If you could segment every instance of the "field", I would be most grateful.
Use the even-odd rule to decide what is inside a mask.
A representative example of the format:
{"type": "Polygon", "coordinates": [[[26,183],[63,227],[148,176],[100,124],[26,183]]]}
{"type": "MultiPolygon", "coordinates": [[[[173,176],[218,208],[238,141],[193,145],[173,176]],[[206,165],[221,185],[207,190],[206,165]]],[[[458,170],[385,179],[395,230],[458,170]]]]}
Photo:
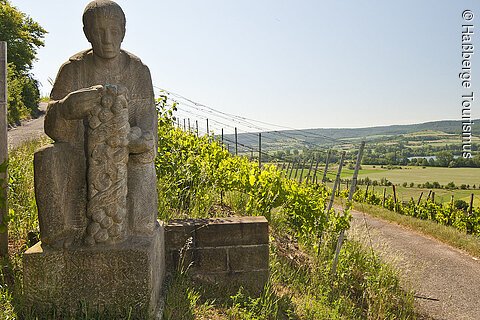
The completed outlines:
{"type": "MultiPolygon", "coordinates": [[[[435,201],[441,203],[450,202],[453,194],[455,200],[463,200],[469,203],[471,194],[474,193],[474,206],[480,206],[480,190],[463,190],[457,189],[453,190],[439,189],[432,189],[435,193],[435,201]]],[[[418,200],[423,191],[422,199],[425,200],[430,190],[431,189],[412,187],[414,188],[398,186],[396,187],[397,199],[400,201],[408,201],[412,198],[418,200]]],[[[389,195],[393,194],[393,188],[391,187],[378,186],[374,187],[370,186],[368,190],[374,190],[378,194],[383,194],[383,189],[386,188],[386,194],[389,195]]],[[[366,186],[362,185],[363,186],[359,186],[360,189],[365,190],[366,186]]]]}
{"type": "MultiPolygon", "coordinates": [[[[422,184],[428,182],[437,182],[444,186],[453,181],[458,188],[461,184],[469,185],[471,189],[466,190],[458,189],[449,190],[445,189],[433,189],[436,201],[444,203],[451,201],[452,194],[455,200],[460,199],[469,202],[471,194],[474,193],[474,202],[477,206],[480,205],[480,177],[480,168],[450,168],[405,166],[400,169],[388,169],[378,166],[364,165],[359,172],[359,179],[363,179],[367,177],[378,182],[384,177],[396,185],[397,196],[400,201],[407,201],[411,198],[418,199],[423,191],[423,200],[428,194],[431,189],[418,187],[418,184],[422,184]],[[414,187],[402,187],[403,182],[414,183],[414,187]],[[472,189],[475,184],[476,189],[472,189]]],[[[333,165],[329,167],[327,176],[331,181],[335,180],[338,165],[333,165]]],[[[353,170],[345,168],[342,169],[341,179],[350,179],[353,175],[353,170]]],[[[393,193],[392,187],[388,187],[378,186],[374,187],[370,186],[371,191],[373,187],[377,193],[382,193],[385,187],[388,195],[393,193]]],[[[321,181],[323,175],[323,171],[317,173],[317,181],[321,181]]],[[[308,173],[308,168],[303,171],[303,181],[308,173]]],[[[297,179],[299,179],[302,170],[298,170],[297,179]]],[[[365,185],[358,188],[364,189],[365,185]]],[[[292,177],[296,174],[294,170],[292,177]]],[[[323,164],[320,168],[323,170],[323,164]]]]}
{"type": "Polygon", "coordinates": [[[431,167],[418,167],[414,166],[402,167],[402,169],[394,169],[390,170],[382,168],[370,166],[365,166],[359,173],[359,177],[364,178],[368,176],[370,179],[380,181],[381,178],[385,178],[395,184],[401,184],[405,182],[418,184],[428,182],[432,182],[436,181],[443,185],[453,182],[458,186],[462,184],[480,186],[480,168],[453,168],[431,167]]]}
{"type": "MultiPolygon", "coordinates": [[[[453,181],[458,187],[462,184],[480,186],[480,168],[452,168],[404,166],[399,169],[388,169],[378,166],[364,165],[359,172],[359,178],[368,178],[379,181],[384,177],[395,184],[403,184],[404,182],[418,184],[422,184],[426,182],[438,182],[443,186],[453,181]]],[[[338,164],[329,166],[327,177],[334,181],[337,172],[338,164]]],[[[353,170],[344,167],[340,178],[345,179],[351,178],[353,174],[353,170]]],[[[317,175],[321,180],[324,165],[320,165],[317,175]]],[[[308,169],[304,169],[303,178],[308,174],[308,169]]],[[[297,178],[299,178],[302,170],[298,170],[297,178]]],[[[294,171],[292,176],[296,174],[294,171]]]]}

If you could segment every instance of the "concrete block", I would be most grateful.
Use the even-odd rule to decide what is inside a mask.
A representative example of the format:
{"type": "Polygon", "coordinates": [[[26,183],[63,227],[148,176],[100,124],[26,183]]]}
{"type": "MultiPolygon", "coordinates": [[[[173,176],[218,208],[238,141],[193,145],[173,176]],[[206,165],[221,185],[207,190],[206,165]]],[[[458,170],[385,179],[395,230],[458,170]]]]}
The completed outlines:
{"type": "Polygon", "coordinates": [[[257,246],[243,246],[233,247],[228,249],[229,261],[229,269],[233,271],[245,271],[264,270],[268,270],[269,266],[269,245],[259,245],[257,246]]]}
{"type": "Polygon", "coordinates": [[[67,317],[80,315],[82,306],[87,308],[94,314],[106,315],[110,318],[124,318],[131,311],[131,319],[153,319],[157,311],[157,306],[164,277],[165,266],[163,241],[164,236],[163,227],[157,225],[154,237],[140,237],[132,238],[127,244],[103,246],[85,247],[66,250],[56,250],[44,245],[40,242],[35,245],[24,254],[24,295],[26,306],[42,319],[54,313],[58,316],[67,317]]]}

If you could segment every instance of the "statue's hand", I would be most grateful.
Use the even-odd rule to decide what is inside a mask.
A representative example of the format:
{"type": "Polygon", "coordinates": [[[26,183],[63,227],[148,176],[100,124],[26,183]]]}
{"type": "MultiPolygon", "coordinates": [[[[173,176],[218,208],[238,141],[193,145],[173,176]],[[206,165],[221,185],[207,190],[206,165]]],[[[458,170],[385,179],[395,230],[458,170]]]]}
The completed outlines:
{"type": "Polygon", "coordinates": [[[138,127],[132,127],[129,136],[129,145],[130,153],[137,154],[144,153],[153,150],[154,146],[154,140],[152,132],[146,131],[142,133],[141,129],[138,127]]]}
{"type": "Polygon", "coordinates": [[[59,102],[63,105],[62,111],[65,118],[70,120],[77,119],[81,119],[87,116],[90,110],[100,103],[103,91],[103,86],[99,85],[86,88],[84,88],[70,93],[63,99],[59,102]]]}

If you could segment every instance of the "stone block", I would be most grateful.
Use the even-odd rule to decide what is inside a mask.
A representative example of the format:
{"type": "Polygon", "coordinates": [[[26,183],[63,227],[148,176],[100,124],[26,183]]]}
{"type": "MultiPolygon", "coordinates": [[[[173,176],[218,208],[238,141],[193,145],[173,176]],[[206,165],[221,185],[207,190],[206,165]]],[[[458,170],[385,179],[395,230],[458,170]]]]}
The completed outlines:
{"type": "Polygon", "coordinates": [[[252,217],[233,217],[210,219],[202,224],[203,223],[197,223],[195,229],[195,245],[199,247],[230,246],[238,245],[261,244],[268,244],[268,222],[265,217],[257,216],[252,217]]]}
{"type": "Polygon", "coordinates": [[[195,220],[189,219],[184,220],[174,220],[168,223],[165,227],[165,246],[166,250],[178,250],[185,247],[187,240],[191,237],[193,242],[193,238],[195,235],[195,220]]]}
{"type": "Polygon", "coordinates": [[[236,294],[241,287],[248,293],[252,295],[257,295],[261,293],[269,277],[269,269],[265,270],[240,272],[218,272],[214,273],[196,272],[192,272],[192,278],[196,283],[209,286],[213,286],[215,288],[210,293],[206,290],[204,298],[218,298],[213,295],[221,293],[223,297],[236,294]],[[212,297],[208,295],[212,293],[212,297]]]}
{"type": "Polygon", "coordinates": [[[194,258],[193,269],[197,272],[218,272],[227,271],[227,253],[226,249],[219,247],[221,248],[200,248],[194,250],[194,258]]]}
{"type": "Polygon", "coordinates": [[[65,241],[78,243],[82,240],[87,223],[86,212],[86,195],[85,158],[82,150],[65,143],[56,143],[52,145],[48,145],[37,151],[34,156],[34,179],[36,199],[42,242],[50,246],[61,248],[66,245],[65,241]]]}
{"type": "Polygon", "coordinates": [[[229,261],[229,269],[233,271],[245,271],[264,270],[268,270],[269,266],[269,245],[258,245],[256,246],[241,246],[230,248],[228,249],[229,261]]]}
{"type": "Polygon", "coordinates": [[[151,319],[155,318],[165,271],[164,248],[164,232],[163,227],[157,224],[154,237],[133,237],[126,243],[116,245],[85,247],[66,250],[57,250],[44,245],[40,242],[28,250],[24,255],[24,295],[26,307],[32,311],[41,318],[46,318],[54,312],[58,316],[68,317],[80,315],[81,307],[86,308],[94,314],[106,315],[110,318],[124,318],[131,311],[131,319],[151,319]]]}

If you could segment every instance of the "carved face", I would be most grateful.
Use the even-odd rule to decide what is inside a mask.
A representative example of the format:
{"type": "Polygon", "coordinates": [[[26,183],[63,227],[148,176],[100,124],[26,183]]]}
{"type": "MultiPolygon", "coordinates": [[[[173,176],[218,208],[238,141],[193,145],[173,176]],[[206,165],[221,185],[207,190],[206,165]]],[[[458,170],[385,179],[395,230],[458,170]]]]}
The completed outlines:
{"type": "Polygon", "coordinates": [[[112,17],[107,17],[100,15],[96,15],[92,20],[91,25],[85,26],[84,31],[88,40],[91,44],[95,55],[105,59],[112,59],[118,56],[120,52],[120,47],[125,34],[125,30],[122,23],[112,17]]]}

